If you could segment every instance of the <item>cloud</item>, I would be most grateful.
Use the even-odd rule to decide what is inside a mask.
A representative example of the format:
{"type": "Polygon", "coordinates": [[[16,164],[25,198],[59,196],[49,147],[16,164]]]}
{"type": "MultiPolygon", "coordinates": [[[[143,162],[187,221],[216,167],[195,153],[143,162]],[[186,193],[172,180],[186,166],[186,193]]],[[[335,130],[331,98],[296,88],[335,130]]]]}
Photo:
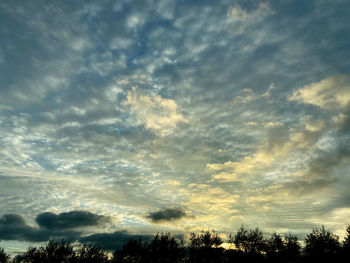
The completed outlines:
{"type": "MultiPolygon", "coordinates": [[[[293,174],[294,178],[285,182],[276,183],[267,187],[261,188],[250,192],[246,201],[248,205],[259,206],[264,204],[269,206],[284,205],[289,205],[303,201],[307,201],[314,202],[319,205],[323,204],[330,196],[336,196],[337,194],[333,193],[333,189],[332,185],[335,185],[339,179],[334,173],[336,173],[336,169],[344,165],[349,161],[350,157],[349,153],[342,154],[331,156],[323,156],[313,161],[308,168],[299,170],[293,174]]],[[[328,207],[324,210],[331,210],[333,207],[328,207]]]]}
{"type": "Polygon", "coordinates": [[[0,240],[16,240],[23,241],[38,242],[47,241],[53,239],[63,238],[69,241],[75,241],[80,234],[79,232],[70,230],[71,231],[57,230],[50,230],[32,227],[26,224],[25,219],[21,215],[13,214],[4,214],[0,219],[0,240]]]}
{"type": "Polygon", "coordinates": [[[183,209],[179,208],[163,208],[165,209],[160,209],[159,211],[148,213],[150,214],[145,217],[156,223],[158,222],[167,221],[171,221],[178,220],[187,216],[186,212],[183,209]]]}
{"type": "Polygon", "coordinates": [[[343,108],[349,104],[350,100],[350,77],[347,75],[335,75],[326,78],[318,82],[312,83],[301,88],[295,91],[292,95],[288,97],[288,100],[293,101],[297,101],[301,103],[311,104],[319,107],[325,109],[329,110],[343,108]]]}
{"type": "Polygon", "coordinates": [[[235,106],[239,106],[239,104],[248,104],[254,102],[255,102],[260,99],[265,99],[267,103],[268,102],[271,103],[271,92],[275,87],[274,83],[272,83],[267,89],[264,93],[260,94],[256,94],[253,90],[246,88],[243,89],[244,94],[243,95],[234,97],[233,101],[232,102],[235,106]]]}
{"type": "Polygon", "coordinates": [[[123,230],[120,231],[117,231],[113,233],[103,233],[93,234],[79,239],[79,242],[87,244],[93,244],[100,245],[103,249],[108,250],[114,250],[118,248],[121,248],[127,241],[132,240],[138,240],[140,239],[145,242],[151,241],[150,240],[154,237],[150,235],[140,235],[128,233],[127,231],[123,230]]]}
{"type": "Polygon", "coordinates": [[[313,120],[306,117],[300,125],[292,128],[287,127],[281,123],[277,123],[273,125],[269,124],[265,128],[264,138],[256,151],[250,155],[244,156],[240,161],[227,161],[223,163],[207,163],[206,166],[207,170],[212,174],[212,181],[231,182],[245,182],[252,178],[245,176],[265,172],[274,165],[288,165],[288,159],[293,159],[295,154],[301,154],[306,151],[312,151],[317,145],[316,143],[321,139],[323,134],[330,129],[329,125],[323,120],[313,120]]]}
{"type": "MultiPolygon", "coordinates": [[[[341,171],[349,169],[350,152],[348,148],[349,143],[347,139],[341,143],[334,141],[331,146],[311,152],[312,157],[304,167],[299,167],[292,172],[283,176],[288,179],[281,182],[275,182],[271,185],[252,191],[247,199],[247,204],[281,204],[292,204],[301,200],[314,200],[318,204],[326,203],[328,207],[323,210],[331,210],[333,206],[336,206],[340,204],[330,205],[328,200],[330,196],[334,199],[338,200],[339,185],[348,181],[343,178],[341,171]]],[[[340,140],[344,140],[342,133],[336,133],[340,140]]]]}
{"type": "Polygon", "coordinates": [[[271,15],[275,13],[269,4],[270,3],[260,3],[256,9],[250,11],[244,10],[240,5],[236,4],[235,5],[230,7],[227,12],[228,22],[233,23],[234,31],[234,32],[239,34],[246,33],[247,29],[251,26],[260,22],[266,17],[271,15]]]}
{"type": "Polygon", "coordinates": [[[67,229],[85,226],[94,226],[102,224],[108,222],[110,218],[100,215],[95,214],[88,211],[71,211],[69,212],[61,213],[57,215],[53,213],[47,212],[37,215],[36,220],[37,223],[40,227],[50,229],[67,229]]]}
{"type": "Polygon", "coordinates": [[[64,239],[70,242],[78,241],[87,244],[96,244],[101,246],[107,250],[113,250],[121,247],[130,239],[135,240],[142,239],[142,241],[149,241],[154,237],[150,235],[139,235],[130,233],[124,230],[116,231],[112,233],[97,233],[86,236],[85,237],[81,231],[76,231],[71,228],[89,224],[90,225],[99,224],[101,219],[106,219],[106,217],[96,216],[95,214],[85,211],[74,211],[66,213],[62,213],[58,215],[46,213],[39,214],[36,219],[39,225],[39,228],[32,227],[27,224],[23,216],[15,214],[6,214],[0,217],[0,241],[5,240],[11,240],[35,242],[44,242],[53,239],[64,239]],[[82,224],[77,221],[82,219],[82,224]],[[60,217],[60,221],[56,218],[60,217]]]}
{"type": "Polygon", "coordinates": [[[348,105],[344,112],[340,113],[338,116],[334,117],[334,122],[336,125],[337,129],[339,133],[344,135],[348,135],[350,131],[350,105],[348,105]]]}
{"type": "Polygon", "coordinates": [[[5,225],[24,225],[25,223],[25,221],[23,217],[19,215],[15,214],[4,214],[0,219],[0,224],[5,225]]]}
{"type": "Polygon", "coordinates": [[[261,20],[265,17],[274,13],[269,4],[267,3],[260,3],[256,9],[250,12],[246,11],[241,6],[237,4],[229,8],[227,15],[229,18],[235,21],[251,22],[252,21],[256,22],[261,20]]]}
{"type": "Polygon", "coordinates": [[[17,240],[38,242],[47,241],[53,238],[65,238],[66,240],[73,241],[77,240],[81,234],[81,232],[72,229],[84,226],[94,226],[109,222],[110,218],[105,216],[95,214],[88,211],[69,211],[71,212],[61,213],[57,215],[49,212],[38,214],[35,220],[40,228],[37,228],[27,225],[23,216],[15,214],[6,214],[0,217],[0,240],[17,240]]]}
{"type": "Polygon", "coordinates": [[[180,113],[178,113],[177,106],[176,102],[171,99],[165,99],[160,96],[156,95],[152,96],[143,95],[142,91],[137,88],[138,87],[133,87],[131,91],[129,91],[127,95],[127,99],[124,104],[130,107],[140,121],[144,122],[146,129],[150,129],[157,133],[161,136],[166,136],[171,134],[175,129],[179,123],[186,123],[189,121],[180,113]]]}
{"type": "Polygon", "coordinates": [[[229,218],[237,214],[237,210],[235,208],[240,205],[240,199],[241,197],[233,187],[218,186],[213,183],[202,184],[198,183],[193,183],[188,185],[188,189],[181,189],[180,193],[187,197],[184,205],[195,214],[195,220],[190,221],[186,224],[191,230],[205,227],[217,229],[225,228],[224,222],[228,222],[229,218]]]}

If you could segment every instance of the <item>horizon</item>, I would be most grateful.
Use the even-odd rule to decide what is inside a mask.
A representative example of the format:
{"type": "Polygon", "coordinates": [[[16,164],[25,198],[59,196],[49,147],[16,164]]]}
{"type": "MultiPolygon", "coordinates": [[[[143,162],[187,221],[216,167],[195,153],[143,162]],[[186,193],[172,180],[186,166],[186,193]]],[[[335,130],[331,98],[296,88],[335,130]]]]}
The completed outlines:
{"type": "Polygon", "coordinates": [[[111,239],[120,244],[133,235],[149,237],[157,233],[170,233],[178,235],[212,229],[224,236],[244,225],[248,228],[258,227],[267,233],[293,234],[301,238],[314,229],[323,226],[343,239],[346,226],[350,224],[350,61],[350,32],[349,2],[340,0],[330,1],[275,0],[165,1],[45,1],[16,1],[4,0],[0,5],[0,244],[7,252],[25,250],[30,245],[38,246],[52,239],[80,240],[84,242],[111,239]]]}

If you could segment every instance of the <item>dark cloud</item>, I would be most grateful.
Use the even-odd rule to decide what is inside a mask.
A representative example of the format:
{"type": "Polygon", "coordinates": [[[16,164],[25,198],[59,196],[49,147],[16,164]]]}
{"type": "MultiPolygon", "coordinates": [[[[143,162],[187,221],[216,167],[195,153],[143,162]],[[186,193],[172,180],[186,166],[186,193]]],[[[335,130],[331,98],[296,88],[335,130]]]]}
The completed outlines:
{"type": "Polygon", "coordinates": [[[3,215],[0,219],[0,225],[23,225],[25,224],[25,220],[24,219],[21,215],[13,214],[5,214],[7,215],[3,215]]]}
{"type": "Polygon", "coordinates": [[[160,209],[159,211],[148,213],[150,214],[146,216],[147,218],[154,222],[167,221],[171,221],[180,219],[187,216],[184,210],[180,208],[167,208],[163,209],[160,209]]]}
{"type": "Polygon", "coordinates": [[[76,231],[64,231],[60,230],[50,231],[46,229],[32,227],[26,224],[25,219],[21,215],[13,214],[7,214],[0,217],[0,240],[15,240],[35,242],[40,242],[47,241],[51,239],[58,239],[63,238],[68,241],[73,241],[77,239],[80,233],[76,231]]]}
{"type": "Polygon", "coordinates": [[[150,235],[139,235],[131,234],[126,231],[122,230],[123,231],[117,231],[113,233],[102,233],[94,234],[84,237],[79,240],[81,243],[90,244],[94,244],[99,245],[106,250],[113,250],[119,248],[121,248],[127,241],[132,240],[136,240],[141,239],[141,240],[146,242],[150,241],[153,237],[150,235]]]}
{"type": "Polygon", "coordinates": [[[39,228],[37,228],[27,225],[24,218],[20,215],[14,214],[6,214],[0,217],[0,241],[5,240],[14,240],[34,242],[43,242],[55,239],[63,239],[70,242],[78,241],[85,244],[95,244],[100,246],[107,250],[113,250],[117,248],[121,248],[127,241],[140,239],[146,242],[150,241],[153,237],[150,235],[140,235],[128,233],[129,232],[123,230],[112,233],[99,233],[83,236],[81,232],[72,230],[71,228],[86,225],[95,225],[109,217],[100,216],[86,211],[70,211],[72,212],[63,213],[56,215],[52,213],[43,213],[38,215],[36,219],[39,225],[39,228]],[[58,218],[63,218],[65,219],[57,222],[58,218]],[[82,223],[77,223],[79,219],[82,223]],[[58,229],[61,225],[62,229],[58,229]]]}
{"type": "Polygon", "coordinates": [[[37,215],[36,220],[37,224],[42,228],[51,229],[67,229],[85,226],[93,226],[102,224],[109,221],[111,218],[100,215],[95,214],[88,211],[71,211],[69,212],[61,213],[57,215],[53,213],[47,212],[37,215]]]}

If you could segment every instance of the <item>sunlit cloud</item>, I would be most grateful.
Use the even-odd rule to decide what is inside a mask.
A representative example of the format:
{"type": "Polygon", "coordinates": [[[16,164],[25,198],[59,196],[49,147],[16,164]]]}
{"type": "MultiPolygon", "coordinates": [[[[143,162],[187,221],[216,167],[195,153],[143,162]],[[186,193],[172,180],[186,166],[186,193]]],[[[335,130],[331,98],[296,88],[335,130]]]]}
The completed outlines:
{"type": "Polygon", "coordinates": [[[143,95],[141,91],[135,86],[131,91],[128,92],[127,99],[124,104],[132,109],[139,121],[144,122],[145,128],[150,129],[154,131],[163,137],[171,134],[177,127],[179,123],[188,123],[188,121],[182,114],[178,112],[177,105],[175,101],[171,99],[166,99],[161,97],[157,95],[151,96],[143,95]]]}
{"type": "Polygon", "coordinates": [[[297,101],[303,103],[311,104],[328,110],[333,109],[341,108],[347,106],[350,101],[350,77],[346,75],[334,75],[326,78],[318,82],[313,83],[305,86],[299,89],[292,94],[288,99],[292,101],[297,101]]]}

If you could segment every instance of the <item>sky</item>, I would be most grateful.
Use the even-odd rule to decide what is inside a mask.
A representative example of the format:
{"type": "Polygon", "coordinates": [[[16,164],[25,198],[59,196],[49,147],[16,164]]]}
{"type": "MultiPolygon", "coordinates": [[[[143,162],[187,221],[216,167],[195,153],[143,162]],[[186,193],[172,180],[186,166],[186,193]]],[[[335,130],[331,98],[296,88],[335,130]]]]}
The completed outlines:
{"type": "Polygon", "coordinates": [[[0,7],[0,246],[13,253],[55,238],[84,242],[97,242],[109,250],[119,246],[130,237],[141,236],[146,240],[156,233],[167,232],[181,236],[192,231],[214,229],[223,236],[236,231],[242,224],[250,228],[258,226],[266,233],[292,233],[300,237],[321,225],[341,236],[350,222],[350,62],[350,2],[343,0],[292,0],[278,1],[238,0],[86,1],[50,0],[18,1],[2,0],[0,7]]]}

